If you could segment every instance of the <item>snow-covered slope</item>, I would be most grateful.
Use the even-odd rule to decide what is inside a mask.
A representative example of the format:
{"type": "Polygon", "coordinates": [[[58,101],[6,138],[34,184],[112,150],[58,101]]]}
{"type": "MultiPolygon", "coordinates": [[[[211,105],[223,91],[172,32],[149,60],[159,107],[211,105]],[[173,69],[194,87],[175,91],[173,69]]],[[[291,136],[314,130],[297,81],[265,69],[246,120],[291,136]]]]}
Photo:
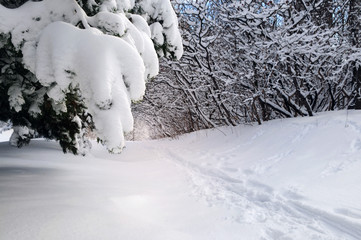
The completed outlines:
{"type": "MultiPolygon", "coordinates": [[[[268,122],[261,126],[244,126],[199,132],[183,136],[176,140],[167,140],[143,142],[129,142],[122,155],[109,155],[102,147],[95,145],[90,156],[80,157],[63,154],[56,143],[42,140],[32,141],[30,145],[21,149],[11,148],[7,142],[0,143],[0,239],[8,240],[25,239],[155,239],[159,240],[222,239],[230,240],[307,239],[361,239],[361,111],[341,111],[323,114],[310,118],[285,119],[268,122]]],[[[4,141],[9,133],[5,132],[0,137],[4,141]]]]}

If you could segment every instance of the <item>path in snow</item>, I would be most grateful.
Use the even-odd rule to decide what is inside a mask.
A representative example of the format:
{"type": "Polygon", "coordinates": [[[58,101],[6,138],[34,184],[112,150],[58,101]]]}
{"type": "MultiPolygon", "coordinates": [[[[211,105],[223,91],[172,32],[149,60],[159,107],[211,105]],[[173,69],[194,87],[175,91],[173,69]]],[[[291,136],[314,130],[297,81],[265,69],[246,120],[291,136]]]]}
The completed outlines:
{"type": "Polygon", "coordinates": [[[117,239],[178,240],[209,239],[281,240],[292,239],[351,240],[361,240],[361,112],[351,111],[347,114],[343,111],[313,117],[272,121],[260,126],[247,126],[194,133],[171,141],[167,140],[129,143],[122,155],[109,155],[97,144],[91,154],[85,158],[62,154],[58,146],[54,142],[34,141],[30,146],[19,150],[9,147],[7,143],[0,143],[0,239],[117,239]]]}
{"type": "MultiPolygon", "coordinates": [[[[211,146],[207,149],[203,147],[204,142],[189,141],[187,147],[176,145],[168,150],[169,158],[177,163],[188,175],[193,188],[194,195],[204,200],[211,206],[225,206],[231,209],[233,213],[231,218],[241,224],[259,224],[262,231],[262,239],[361,239],[361,210],[360,197],[359,176],[344,177],[353,180],[353,185],[347,185],[349,181],[341,182],[335,187],[331,182],[327,188],[320,189],[326,196],[323,200],[336,205],[330,209],[323,209],[321,205],[313,206],[312,197],[301,193],[292,181],[300,177],[306,178],[298,182],[303,188],[314,187],[305,185],[304,181],[317,186],[318,182],[307,181],[307,178],[323,180],[328,177],[341,178],[354,166],[360,171],[361,151],[361,121],[357,122],[359,115],[353,115],[346,121],[345,114],[341,113],[336,117],[330,119],[329,115],[324,115],[308,119],[298,119],[294,121],[279,120],[267,125],[237,130],[233,135],[247,135],[251,141],[239,141],[238,136],[232,139],[219,133],[213,133],[213,137],[219,138],[218,141],[206,140],[211,146]],[[328,194],[332,194],[332,187],[344,188],[354,199],[352,206],[337,208],[337,198],[334,203],[328,194]],[[273,186],[273,179],[278,186],[277,174],[283,175],[285,181],[281,188],[273,186]],[[304,145],[315,140],[319,141],[318,145],[304,152],[304,145]],[[340,150],[328,157],[321,144],[325,144],[328,151],[335,148],[340,150]],[[304,155],[309,157],[316,163],[309,165],[307,161],[302,165],[304,155]],[[320,164],[324,169],[315,174],[307,168],[319,168],[320,164]],[[244,161],[242,155],[248,152],[252,152],[251,159],[244,161]],[[261,151],[268,147],[263,143],[268,142],[272,145],[273,151],[261,151]],[[299,165],[298,169],[289,165],[288,161],[292,161],[299,165]],[[278,170],[283,164],[287,167],[285,172],[278,170]],[[329,130],[331,134],[323,134],[329,130]],[[346,134],[347,138],[339,138],[346,134]],[[296,154],[303,151],[305,154],[296,154]],[[269,176],[270,183],[266,182],[269,176]]],[[[334,195],[343,194],[335,191],[334,195]]]]}

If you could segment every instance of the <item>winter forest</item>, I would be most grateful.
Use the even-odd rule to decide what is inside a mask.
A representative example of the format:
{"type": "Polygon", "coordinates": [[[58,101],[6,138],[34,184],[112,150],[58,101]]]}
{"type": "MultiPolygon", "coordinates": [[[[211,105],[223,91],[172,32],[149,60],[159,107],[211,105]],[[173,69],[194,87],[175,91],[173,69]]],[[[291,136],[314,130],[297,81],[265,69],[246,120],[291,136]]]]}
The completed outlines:
{"type": "Polygon", "coordinates": [[[361,0],[0,0],[0,240],[276,240],[361,240],[361,0]]]}
{"type": "Polygon", "coordinates": [[[246,1],[181,1],[174,4],[179,18],[184,46],[184,54],[180,61],[162,60],[160,75],[153,81],[149,83],[144,102],[134,107],[136,123],[154,126],[150,136],[172,136],[186,132],[223,125],[233,125],[256,122],[260,124],[265,121],[277,118],[288,118],[300,116],[312,116],[318,112],[346,109],[359,109],[361,105],[360,92],[361,70],[359,70],[361,53],[360,49],[361,1],[314,0],[274,1],[244,0],[246,1]],[[159,88],[162,92],[171,94],[159,94],[159,88]]]}
{"type": "Polygon", "coordinates": [[[173,7],[166,1],[71,1],[10,1],[2,0],[0,9],[1,57],[0,119],[15,130],[10,142],[18,147],[29,142],[31,138],[42,137],[59,140],[64,152],[85,153],[89,147],[88,138],[95,137],[106,146],[110,152],[120,152],[124,145],[123,131],[131,140],[168,137],[174,137],[180,134],[226,125],[235,125],[247,123],[262,123],[270,119],[312,116],[317,112],[361,108],[360,31],[361,2],[354,0],[337,1],[330,0],[270,1],[266,0],[224,1],[203,0],[199,1],[172,1],[173,7]]]}

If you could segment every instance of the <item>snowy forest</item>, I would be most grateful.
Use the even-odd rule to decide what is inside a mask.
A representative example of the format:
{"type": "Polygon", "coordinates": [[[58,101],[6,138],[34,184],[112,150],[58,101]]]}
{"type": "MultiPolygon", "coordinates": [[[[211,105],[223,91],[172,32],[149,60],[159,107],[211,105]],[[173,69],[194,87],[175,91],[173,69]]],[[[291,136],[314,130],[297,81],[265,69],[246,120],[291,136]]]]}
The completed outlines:
{"type": "MultiPolygon", "coordinates": [[[[313,116],[316,112],[361,108],[360,28],[361,24],[361,2],[356,0],[311,0],[279,1],[259,0],[231,1],[198,0],[194,1],[173,1],[174,13],[171,5],[165,1],[136,1],[134,5],[127,1],[17,1],[1,0],[1,38],[0,119],[15,130],[11,140],[12,144],[20,147],[34,137],[42,137],[59,140],[63,150],[75,153],[83,152],[89,147],[88,138],[95,137],[106,145],[111,152],[120,152],[124,144],[123,131],[132,140],[167,137],[174,137],[180,134],[219,126],[258,123],[277,118],[288,118],[300,116],[313,116]],[[109,59],[96,41],[89,43],[89,35],[79,36],[70,31],[89,28],[99,30],[107,35],[115,36],[135,46],[139,55],[130,60],[131,51],[109,59]],[[57,21],[69,23],[77,28],[58,24],[63,29],[56,44],[53,36],[59,30],[46,28],[38,41],[39,32],[49,23],[57,21]],[[62,41],[68,42],[81,37],[80,43],[61,47],[62,41]],[[24,17],[21,10],[37,7],[24,17]],[[123,70],[118,69],[116,62],[123,58],[123,70]],[[64,66],[50,66],[50,61],[61,62],[64,66]],[[123,86],[112,85],[114,80],[124,82],[123,86]],[[70,47],[78,49],[76,53],[67,51],[70,47]],[[50,60],[60,53],[62,59],[50,60]],[[134,119],[134,129],[130,104],[131,100],[134,119]],[[78,66],[65,66],[76,61],[78,66]],[[88,52],[97,45],[98,51],[88,52]],[[162,10],[151,7],[158,4],[162,10]],[[137,76],[143,71],[145,77],[137,76]],[[139,70],[132,67],[138,64],[139,70]],[[87,79],[90,74],[94,79],[87,79]]],[[[108,49],[124,51],[126,47],[111,47],[107,44],[108,49]]]]}
{"type": "Polygon", "coordinates": [[[153,81],[149,82],[144,100],[140,105],[134,105],[136,124],[150,126],[152,137],[171,136],[187,132],[224,125],[236,125],[242,123],[261,123],[271,119],[313,115],[318,112],[346,109],[361,109],[360,91],[361,71],[360,65],[361,55],[361,40],[360,36],[361,22],[361,2],[356,0],[310,0],[276,1],[260,0],[228,1],[198,0],[196,1],[179,1],[174,4],[179,18],[184,47],[184,54],[180,61],[162,60],[160,75],[153,81]]]}
{"type": "Polygon", "coordinates": [[[361,240],[361,0],[0,0],[0,240],[315,240],[361,240]]]}

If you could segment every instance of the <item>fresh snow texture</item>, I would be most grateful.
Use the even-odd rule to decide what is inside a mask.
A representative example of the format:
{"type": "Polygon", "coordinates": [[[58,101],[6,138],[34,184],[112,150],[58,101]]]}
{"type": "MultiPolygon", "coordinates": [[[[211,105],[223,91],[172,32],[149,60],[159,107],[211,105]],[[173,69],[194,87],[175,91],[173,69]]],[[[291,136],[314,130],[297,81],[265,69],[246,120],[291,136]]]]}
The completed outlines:
{"type": "MultiPolygon", "coordinates": [[[[137,15],[123,12],[135,6],[133,1],[103,1],[100,7],[101,11],[90,18],[74,0],[45,0],[40,2],[28,2],[16,9],[8,9],[0,5],[0,33],[11,34],[11,40],[14,46],[23,53],[23,61],[27,69],[34,73],[39,81],[46,89],[46,93],[53,102],[53,107],[59,114],[67,111],[64,100],[69,89],[79,87],[89,112],[93,117],[96,129],[96,134],[112,153],[119,153],[124,146],[124,139],[123,132],[130,132],[133,127],[133,119],[130,106],[131,102],[141,100],[145,92],[145,82],[158,74],[159,68],[158,58],[152,40],[154,34],[146,21],[151,16],[153,20],[164,22],[156,32],[168,36],[167,44],[177,50],[175,54],[179,59],[183,50],[176,17],[169,0],[158,0],[155,6],[154,0],[141,2],[144,12],[144,16],[137,15]],[[81,22],[85,29],[76,28],[81,22]]],[[[20,86],[13,86],[9,91],[11,108],[18,112],[22,110],[22,105],[26,102],[22,98],[20,86]]],[[[43,102],[39,99],[30,107],[30,114],[35,115],[40,113],[39,105],[43,102]]],[[[86,1],[92,6],[96,2],[86,1]]]]}
{"type": "MultiPolygon", "coordinates": [[[[140,0],[138,3],[141,8],[147,13],[147,17],[153,19],[157,19],[161,20],[150,25],[152,32],[152,39],[157,43],[155,44],[163,45],[166,41],[170,43],[169,47],[174,51],[174,56],[178,59],[182,56],[183,52],[182,43],[181,37],[179,36],[177,16],[176,15],[172,8],[170,1],[164,0],[140,0]],[[159,23],[162,22],[162,24],[159,23]],[[153,26],[156,25],[156,27],[153,26]]],[[[163,53],[160,49],[157,54],[163,55],[163,53]]]]}
{"type": "MultiPolygon", "coordinates": [[[[314,117],[278,120],[267,122],[260,126],[238,126],[198,132],[183,136],[176,140],[129,142],[121,155],[110,155],[96,144],[91,153],[84,157],[63,154],[56,143],[42,140],[32,141],[30,145],[21,149],[12,148],[7,141],[0,144],[0,238],[6,240],[55,239],[86,240],[92,239],[165,240],[235,239],[258,240],[356,240],[361,239],[361,132],[361,111],[342,111],[321,114],[314,117]]],[[[7,139],[10,131],[4,131],[0,139],[7,139]]]]}

